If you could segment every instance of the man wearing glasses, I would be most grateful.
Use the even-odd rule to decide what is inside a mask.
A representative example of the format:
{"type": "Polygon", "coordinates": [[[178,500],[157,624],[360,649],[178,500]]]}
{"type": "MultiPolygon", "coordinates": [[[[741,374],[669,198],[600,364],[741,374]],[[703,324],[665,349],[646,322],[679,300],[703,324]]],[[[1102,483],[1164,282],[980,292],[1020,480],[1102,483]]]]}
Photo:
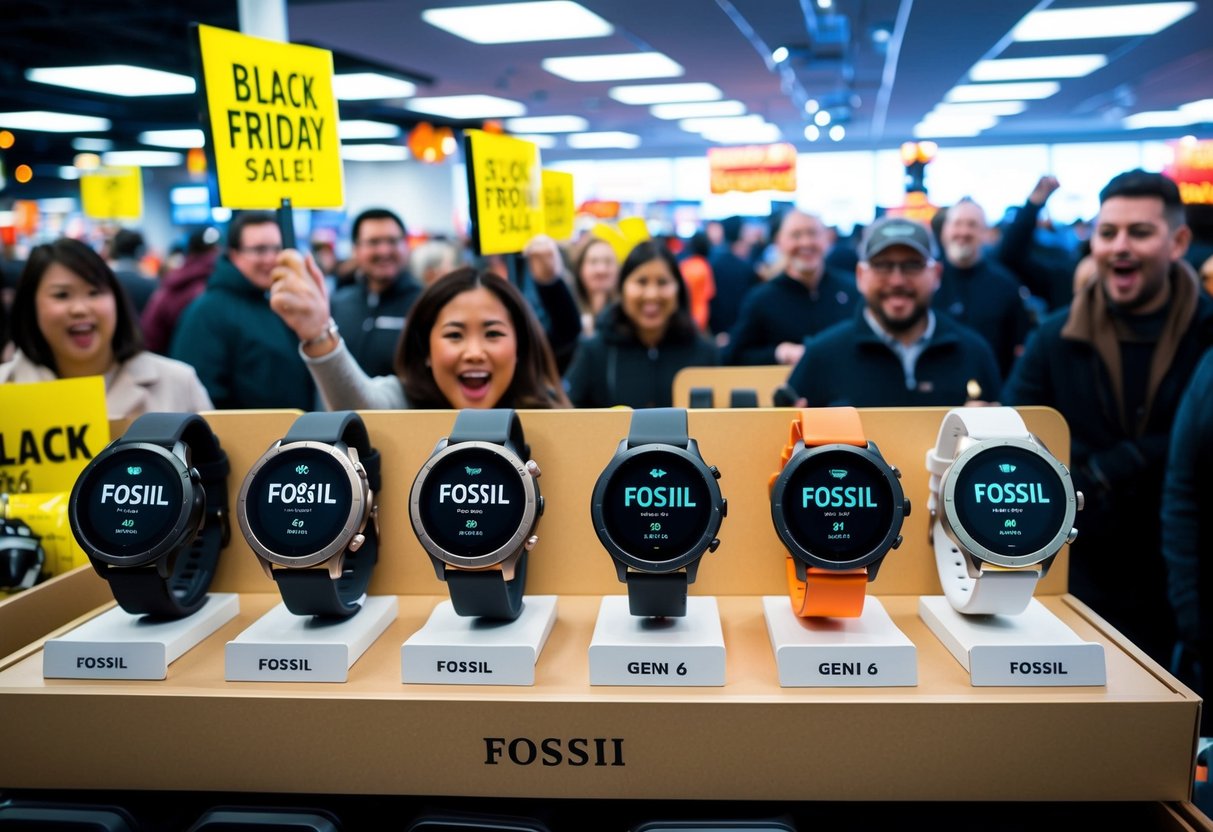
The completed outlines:
{"type": "Polygon", "coordinates": [[[939,283],[941,270],[933,237],[928,227],[901,217],[885,217],[868,227],[860,246],[856,285],[866,301],[861,313],[806,340],[804,353],[788,382],[811,406],[956,406],[977,401],[997,400],[1001,375],[990,347],[981,336],[930,308],[939,283]]]}
{"type": "Polygon", "coordinates": [[[193,366],[217,409],[284,408],[315,409],[316,400],[314,385],[298,351],[298,338],[269,306],[268,291],[273,282],[272,273],[282,249],[282,235],[273,214],[265,212],[245,212],[236,215],[228,226],[228,252],[219,258],[203,293],[184,310],[173,338],[171,356],[193,366]]]}
{"type": "Polygon", "coordinates": [[[371,377],[393,374],[395,349],[408,314],[422,288],[407,271],[409,251],[404,223],[394,212],[380,208],[364,210],[355,218],[352,229],[354,259],[356,266],[355,283],[340,289],[332,297],[331,314],[341,333],[347,348],[364,371],[371,377]]]}

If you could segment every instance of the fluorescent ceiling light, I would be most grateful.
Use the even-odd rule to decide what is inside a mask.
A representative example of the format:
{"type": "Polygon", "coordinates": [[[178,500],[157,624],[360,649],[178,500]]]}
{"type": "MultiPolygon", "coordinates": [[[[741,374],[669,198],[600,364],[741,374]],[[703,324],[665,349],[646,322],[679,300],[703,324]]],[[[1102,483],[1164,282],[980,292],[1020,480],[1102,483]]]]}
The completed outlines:
{"type": "Polygon", "coordinates": [[[991,101],[987,102],[953,103],[938,103],[931,112],[933,115],[946,116],[1012,116],[1023,112],[1028,105],[1022,101],[991,101]]]}
{"type": "Polygon", "coordinates": [[[107,151],[112,149],[114,144],[112,140],[107,139],[87,138],[78,138],[72,140],[72,145],[73,149],[80,151],[102,152],[107,151]]]}
{"type": "Polygon", "coordinates": [[[417,87],[414,83],[398,78],[371,72],[337,74],[333,76],[333,89],[335,97],[340,100],[374,100],[400,98],[407,98],[416,94],[417,87]]]}
{"type": "Polygon", "coordinates": [[[1179,110],[1172,111],[1148,111],[1134,114],[1124,118],[1121,122],[1126,129],[1136,129],[1185,126],[1195,123],[1201,119],[1191,113],[1186,113],[1179,110]]]}
{"type": "Polygon", "coordinates": [[[1179,110],[1184,113],[1193,116],[1195,120],[1202,121],[1213,121],[1213,98],[1209,98],[1188,103],[1180,106],[1179,110]]]}
{"type": "Polygon", "coordinates": [[[395,125],[369,120],[339,120],[338,129],[339,140],[375,139],[390,139],[399,137],[402,132],[401,128],[395,125]]]}
{"type": "Polygon", "coordinates": [[[340,150],[341,158],[352,161],[403,161],[409,158],[409,153],[406,147],[398,145],[380,144],[343,144],[340,150]]]}
{"type": "Polygon", "coordinates": [[[718,129],[738,129],[757,126],[767,123],[761,115],[753,114],[743,116],[712,118],[693,118],[680,120],[678,127],[689,132],[703,132],[718,129]]]}
{"type": "Polygon", "coordinates": [[[506,120],[504,125],[507,130],[516,133],[555,133],[582,132],[587,130],[590,124],[584,117],[573,115],[547,116],[516,118],[506,120]]]}
{"type": "Polygon", "coordinates": [[[717,101],[724,97],[722,91],[714,85],[706,82],[693,82],[689,83],[617,86],[608,90],[608,96],[621,103],[637,105],[650,105],[666,103],[698,102],[717,101]]]}
{"type": "Polygon", "coordinates": [[[66,180],[75,180],[79,178],[80,174],[79,170],[73,166],[60,166],[58,169],[58,178],[66,180]]]}
{"type": "Polygon", "coordinates": [[[762,143],[769,143],[778,141],[782,139],[782,133],[776,125],[764,122],[760,124],[741,125],[734,127],[719,127],[701,132],[701,137],[710,142],[719,144],[762,143]]]}
{"type": "Polygon", "coordinates": [[[949,128],[954,126],[966,129],[974,128],[980,131],[993,127],[1000,120],[994,115],[975,115],[957,116],[941,115],[930,113],[920,121],[920,125],[926,125],[949,128]]]}
{"type": "Polygon", "coordinates": [[[144,131],[138,135],[138,141],[143,144],[156,146],[188,149],[205,147],[205,132],[200,129],[180,129],[178,130],[160,130],[144,131]]]}
{"type": "Polygon", "coordinates": [[[567,136],[567,143],[571,148],[584,149],[612,148],[631,149],[638,147],[640,143],[640,137],[634,134],[616,131],[596,132],[572,134],[567,136]]]}
{"type": "Polygon", "coordinates": [[[1052,96],[1060,90],[1060,85],[1054,81],[1038,81],[1034,82],[987,84],[976,84],[958,85],[945,94],[945,101],[953,103],[984,101],[1037,100],[1052,96]]]}
{"type": "Polygon", "coordinates": [[[913,136],[918,139],[957,137],[973,137],[979,135],[982,131],[981,127],[971,125],[955,124],[928,123],[924,121],[913,128],[913,136]]]}
{"type": "Polygon", "coordinates": [[[1163,30],[1195,11],[1197,6],[1196,2],[1164,2],[1156,3],[1056,9],[1047,9],[1030,13],[1014,27],[1011,34],[1014,41],[1046,41],[1151,35],[1163,30]]]}
{"type": "Polygon", "coordinates": [[[543,2],[506,3],[490,5],[427,9],[421,13],[423,21],[457,36],[478,44],[492,44],[602,37],[614,33],[614,27],[608,22],[579,4],[570,0],[547,0],[543,2]]]}
{"type": "Polygon", "coordinates": [[[988,82],[1083,77],[1105,66],[1107,62],[1106,56],[1095,54],[1002,59],[979,61],[969,72],[969,79],[975,82],[988,82]]]}
{"type": "Polygon", "coordinates": [[[672,77],[678,77],[684,74],[683,67],[665,55],[657,52],[634,53],[547,58],[542,60],[541,65],[548,72],[570,81],[587,82],[672,77]]]}
{"type": "Polygon", "coordinates": [[[523,116],[526,112],[526,107],[522,103],[494,96],[475,94],[411,99],[406,104],[406,110],[453,119],[505,118],[523,116]]]}
{"type": "Polygon", "coordinates": [[[28,69],[25,74],[29,81],[87,91],[127,97],[193,94],[196,90],[195,80],[189,76],[124,64],[28,69]]]}
{"type": "Polygon", "coordinates": [[[184,156],[180,153],[168,151],[135,150],[137,151],[113,151],[102,154],[103,165],[110,166],[159,167],[172,167],[184,164],[184,156]]]}
{"type": "Polygon", "coordinates": [[[532,143],[541,149],[549,149],[557,146],[557,140],[555,136],[547,134],[517,134],[512,137],[532,143]]]}
{"type": "Polygon", "coordinates": [[[110,130],[111,124],[110,119],[47,111],[24,111],[18,112],[0,113],[0,127],[4,128],[42,132],[70,133],[89,132],[102,132],[110,130]]]}
{"type": "Polygon", "coordinates": [[[669,120],[695,118],[737,116],[745,114],[745,106],[741,101],[733,100],[696,103],[686,103],[658,104],[651,107],[649,112],[656,118],[669,120]]]}
{"type": "Polygon", "coordinates": [[[175,205],[209,205],[209,189],[205,186],[181,186],[171,190],[169,194],[170,202],[175,205]]]}

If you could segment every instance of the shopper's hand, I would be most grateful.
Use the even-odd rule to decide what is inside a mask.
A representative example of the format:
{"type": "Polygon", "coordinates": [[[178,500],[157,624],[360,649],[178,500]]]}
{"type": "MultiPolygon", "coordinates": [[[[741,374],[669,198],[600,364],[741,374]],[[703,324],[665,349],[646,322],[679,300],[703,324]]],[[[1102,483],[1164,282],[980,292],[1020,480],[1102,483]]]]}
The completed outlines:
{"type": "Polygon", "coordinates": [[[1042,207],[1048,199],[1060,186],[1059,180],[1055,177],[1050,175],[1046,175],[1041,177],[1028,198],[1031,203],[1042,207]]]}
{"type": "Polygon", "coordinates": [[[777,363],[783,365],[794,365],[798,363],[804,352],[804,343],[784,342],[778,344],[775,350],[775,358],[777,363]]]}
{"type": "MultiPolygon", "coordinates": [[[[304,256],[291,248],[281,253],[272,274],[274,280],[270,295],[270,306],[296,334],[302,343],[322,336],[329,325],[331,314],[324,279],[311,254],[304,256]]],[[[331,351],[331,347],[319,354],[331,351]]]]}
{"type": "Polygon", "coordinates": [[[545,235],[537,235],[530,240],[524,248],[523,253],[527,261],[528,270],[536,282],[540,284],[549,284],[559,276],[563,270],[563,263],[559,248],[553,239],[545,235]]]}

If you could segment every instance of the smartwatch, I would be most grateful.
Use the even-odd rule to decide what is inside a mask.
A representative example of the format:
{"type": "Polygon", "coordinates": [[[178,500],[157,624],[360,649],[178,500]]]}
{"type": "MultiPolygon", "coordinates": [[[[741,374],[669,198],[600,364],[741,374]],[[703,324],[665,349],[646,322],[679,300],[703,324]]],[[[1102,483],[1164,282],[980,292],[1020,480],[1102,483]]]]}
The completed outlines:
{"type": "Polygon", "coordinates": [[[512,409],[460,410],[449,436],[442,439],[416,477],[409,496],[409,512],[414,531],[431,560],[438,578],[446,582],[455,612],[461,616],[516,620],[522,611],[527,555],[539,540],[534,533],[545,506],[537,482],[541,470],[531,458],[519,418],[512,409]]]}
{"type": "Polygon", "coordinates": [[[930,476],[931,539],[945,596],[957,611],[968,614],[1019,614],[1026,609],[1038,581],[1047,571],[1062,545],[1075,539],[1074,518],[1083,505],[1082,493],[1075,491],[1068,469],[1048,451],[1040,440],[1028,432],[1020,415],[1010,407],[954,408],[944,417],[935,448],[927,452],[926,463],[930,476]]]}
{"type": "Polygon", "coordinates": [[[295,615],[346,618],[360,611],[378,555],[378,521],[375,497],[380,487],[380,460],[360,416],[351,410],[326,413],[307,413],[297,418],[284,438],[274,443],[249,471],[240,490],[237,513],[240,528],[267,575],[276,582],[287,609],[295,615]]]}
{"type": "Polygon", "coordinates": [[[792,423],[790,439],[782,454],[782,469],[770,477],[771,516],[777,533],[789,552],[786,565],[791,604],[796,615],[803,617],[859,617],[863,612],[867,584],[874,579],[888,551],[900,547],[902,522],[910,513],[910,502],[904,495],[898,470],[886,462],[876,445],[866,439],[858,411],[851,407],[802,409],[792,423]]]}
{"type": "Polygon", "coordinates": [[[186,617],[202,607],[230,530],[227,492],[228,458],[205,420],[193,413],[146,413],[133,421],[123,436],[110,444],[87,465],[74,484],[69,501],[68,518],[73,535],[100,576],[108,582],[118,604],[129,613],[167,619],[186,617]]]}
{"type": "Polygon", "coordinates": [[[728,509],[717,482],[721,472],[704,462],[695,440],[688,437],[687,410],[680,408],[653,408],[633,412],[628,437],[621,441],[612,460],[598,477],[592,494],[591,517],[597,536],[614,561],[619,580],[627,585],[630,613],[636,616],[679,617],[686,615],[688,585],[694,582],[703,553],[716,551],[720,542],[716,536],[728,509]]]}
{"type": "MultiPolygon", "coordinates": [[[[17,518],[6,519],[0,511],[0,591],[29,589],[42,577],[46,556],[41,544],[41,539],[28,524],[17,518]]],[[[0,494],[0,507],[7,495],[0,494]]]]}

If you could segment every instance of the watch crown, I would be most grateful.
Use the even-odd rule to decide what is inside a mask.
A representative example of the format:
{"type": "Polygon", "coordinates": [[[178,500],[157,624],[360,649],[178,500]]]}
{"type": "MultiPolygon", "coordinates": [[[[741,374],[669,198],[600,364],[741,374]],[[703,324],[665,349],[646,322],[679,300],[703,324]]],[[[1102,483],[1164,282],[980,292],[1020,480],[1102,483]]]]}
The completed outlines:
{"type": "Polygon", "coordinates": [[[708,547],[709,554],[716,552],[720,545],[721,541],[715,537],[710,543],[708,547]]]}
{"type": "Polygon", "coordinates": [[[911,501],[908,497],[904,499],[903,517],[908,517],[911,513],[911,501]]]}
{"type": "Polygon", "coordinates": [[[1066,542],[1071,544],[1075,540],[1078,534],[1077,528],[1071,528],[1067,535],[1066,542]]]}
{"type": "Polygon", "coordinates": [[[351,552],[357,552],[365,542],[366,539],[364,534],[359,533],[352,538],[348,546],[348,550],[351,552]]]}
{"type": "Polygon", "coordinates": [[[530,475],[535,478],[539,478],[542,473],[537,463],[533,460],[528,460],[525,466],[530,475]]]}
{"type": "Polygon", "coordinates": [[[893,544],[891,548],[895,550],[899,548],[902,544],[904,539],[902,535],[899,534],[893,544]]]}
{"type": "Polygon", "coordinates": [[[1085,504],[1085,498],[1083,492],[1079,491],[1076,491],[1076,495],[1077,511],[1083,511],[1085,504]]]}
{"type": "Polygon", "coordinates": [[[536,546],[539,540],[538,535],[530,535],[524,543],[524,549],[529,552],[536,546]]]}
{"type": "Polygon", "coordinates": [[[541,494],[538,498],[537,507],[537,515],[542,516],[544,512],[545,506],[545,499],[541,494]]]}
{"type": "Polygon", "coordinates": [[[727,499],[722,498],[720,506],[721,508],[721,515],[722,519],[727,517],[728,509],[727,499]]]}
{"type": "Polygon", "coordinates": [[[903,476],[900,470],[897,466],[891,466],[892,471],[895,477],[899,479],[903,476]]]}
{"type": "Polygon", "coordinates": [[[721,478],[721,474],[718,468],[714,466],[709,466],[709,470],[714,478],[718,480],[721,478]]]}

